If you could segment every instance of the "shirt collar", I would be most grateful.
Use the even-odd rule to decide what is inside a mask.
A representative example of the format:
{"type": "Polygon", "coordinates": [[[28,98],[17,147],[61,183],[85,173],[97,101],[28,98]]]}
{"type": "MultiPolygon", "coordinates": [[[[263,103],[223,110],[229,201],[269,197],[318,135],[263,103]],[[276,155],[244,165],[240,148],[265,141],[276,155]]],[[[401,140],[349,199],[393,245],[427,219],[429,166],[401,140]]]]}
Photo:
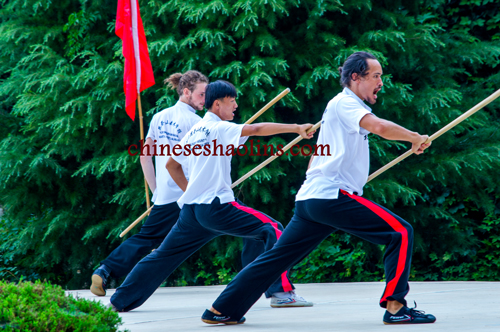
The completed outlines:
{"type": "Polygon", "coordinates": [[[196,114],[196,110],[191,106],[179,100],[178,100],[175,106],[180,108],[183,109],[190,111],[196,114]]]}
{"type": "Polygon", "coordinates": [[[371,108],[367,105],[351,90],[347,87],[345,87],[343,91],[343,93],[347,94],[347,95],[351,96],[355,99],[366,109],[370,111],[371,111],[371,108]]]}
{"type": "Polygon", "coordinates": [[[222,119],[218,116],[212,112],[208,111],[207,111],[204,117],[204,119],[215,121],[222,121],[222,119]]]}

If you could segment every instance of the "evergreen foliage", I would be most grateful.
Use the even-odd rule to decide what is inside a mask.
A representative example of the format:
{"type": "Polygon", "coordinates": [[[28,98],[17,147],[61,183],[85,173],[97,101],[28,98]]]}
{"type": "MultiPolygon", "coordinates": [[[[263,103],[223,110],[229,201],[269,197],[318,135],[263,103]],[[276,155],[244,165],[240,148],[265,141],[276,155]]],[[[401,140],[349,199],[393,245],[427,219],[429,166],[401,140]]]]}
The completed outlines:
{"type": "MultiPolygon", "coordinates": [[[[287,86],[293,91],[258,120],[297,123],[319,121],[327,102],[340,91],[338,68],[353,51],[365,50],[377,55],[384,69],[384,86],[373,113],[423,134],[432,134],[500,87],[500,3],[492,0],[398,0],[376,1],[346,0],[199,0],[195,1],[151,0],[140,4],[157,84],[141,95],[146,125],[154,113],[175,103],[178,95],[158,83],[171,73],[197,68],[212,80],[227,79],[239,89],[237,122],[243,122],[287,86]]],[[[123,64],[120,41],[114,34],[116,1],[81,0],[77,1],[0,0],[0,117],[0,205],[6,210],[0,225],[0,278],[17,279],[22,273],[34,279],[42,277],[70,288],[87,287],[93,269],[121,242],[117,235],[145,210],[143,180],[138,158],[127,155],[128,146],[139,141],[138,123],[131,122],[125,114],[122,82],[123,64]]],[[[411,157],[366,185],[364,196],[388,207],[414,225],[416,236],[411,280],[497,280],[500,276],[500,193],[498,169],[500,165],[500,102],[495,102],[435,141],[425,155],[411,157]]],[[[297,282],[383,280],[382,249],[346,234],[335,233],[293,271],[297,282]]],[[[245,182],[234,191],[246,204],[260,209],[286,224],[293,213],[294,196],[303,181],[308,157],[283,156],[245,182]]],[[[170,285],[227,283],[239,268],[240,240],[224,236],[205,246],[167,280],[170,285]]],[[[407,150],[410,145],[370,136],[372,172],[407,150]]],[[[266,158],[247,156],[233,158],[233,180],[237,179],[266,158]]],[[[261,143],[285,144],[295,136],[283,135],[268,139],[260,139],[261,143]]]]}
{"type": "Polygon", "coordinates": [[[118,326],[122,324],[118,313],[106,308],[102,303],[86,299],[79,299],[72,296],[66,296],[60,286],[55,286],[45,282],[43,283],[39,280],[34,283],[24,281],[17,284],[0,281],[0,330],[7,332],[14,331],[31,332],[58,331],[103,332],[118,331],[118,326]]]}

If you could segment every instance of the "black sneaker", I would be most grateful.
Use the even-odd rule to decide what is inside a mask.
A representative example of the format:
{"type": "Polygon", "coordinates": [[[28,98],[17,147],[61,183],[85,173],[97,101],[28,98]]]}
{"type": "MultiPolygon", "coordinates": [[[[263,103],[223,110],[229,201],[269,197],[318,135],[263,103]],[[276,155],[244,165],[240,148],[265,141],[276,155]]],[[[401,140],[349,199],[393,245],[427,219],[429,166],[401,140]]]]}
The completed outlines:
{"type": "Polygon", "coordinates": [[[105,296],[107,287],[106,288],[107,280],[109,277],[109,273],[106,266],[105,265],[101,265],[98,269],[95,270],[92,276],[92,284],[90,288],[91,292],[96,295],[99,296],[105,296]]]}
{"type": "Polygon", "coordinates": [[[436,317],[430,314],[425,314],[425,311],[415,310],[416,306],[416,302],[414,308],[410,308],[403,306],[397,313],[393,315],[388,311],[386,311],[383,319],[383,323],[387,325],[396,324],[416,324],[433,323],[436,321],[436,317]]]}
{"type": "Polygon", "coordinates": [[[233,320],[229,316],[219,315],[216,314],[207,309],[202,316],[201,320],[206,323],[209,324],[221,324],[231,325],[242,324],[246,321],[245,317],[241,318],[239,321],[233,320]]]}

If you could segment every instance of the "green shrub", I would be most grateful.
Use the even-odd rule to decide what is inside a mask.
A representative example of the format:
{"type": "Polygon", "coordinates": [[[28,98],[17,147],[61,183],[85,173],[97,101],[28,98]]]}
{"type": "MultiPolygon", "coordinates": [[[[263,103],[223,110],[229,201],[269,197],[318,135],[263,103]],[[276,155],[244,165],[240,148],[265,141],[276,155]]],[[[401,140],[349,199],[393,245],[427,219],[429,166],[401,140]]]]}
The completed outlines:
{"type": "Polygon", "coordinates": [[[66,296],[63,289],[59,286],[55,286],[45,282],[36,281],[35,283],[22,281],[18,284],[0,281],[0,331],[28,331],[32,332],[41,331],[117,331],[122,322],[117,313],[105,308],[100,302],[66,296]]]}

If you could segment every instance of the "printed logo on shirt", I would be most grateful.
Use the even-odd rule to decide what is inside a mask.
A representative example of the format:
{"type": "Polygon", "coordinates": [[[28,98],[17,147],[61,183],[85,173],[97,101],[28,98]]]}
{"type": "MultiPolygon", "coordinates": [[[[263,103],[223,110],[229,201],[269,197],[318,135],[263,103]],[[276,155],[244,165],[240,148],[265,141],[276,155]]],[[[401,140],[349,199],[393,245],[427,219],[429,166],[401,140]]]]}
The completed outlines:
{"type": "Polygon", "coordinates": [[[205,134],[205,137],[208,137],[210,134],[210,130],[205,127],[200,127],[192,130],[191,131],[186,139],[187,140],[188,140],[194,135],[201,132],[205,134]]]}
{"type": "Polygon", "coordinates": [[[173,141],[180,141],[179,134],[183,131],[179,128],[179,124],[175,122],[170,120],[171,121],[161,121],[159,126],[158,127],[159,134],[158,138],[166,138],[173,141]]]}

